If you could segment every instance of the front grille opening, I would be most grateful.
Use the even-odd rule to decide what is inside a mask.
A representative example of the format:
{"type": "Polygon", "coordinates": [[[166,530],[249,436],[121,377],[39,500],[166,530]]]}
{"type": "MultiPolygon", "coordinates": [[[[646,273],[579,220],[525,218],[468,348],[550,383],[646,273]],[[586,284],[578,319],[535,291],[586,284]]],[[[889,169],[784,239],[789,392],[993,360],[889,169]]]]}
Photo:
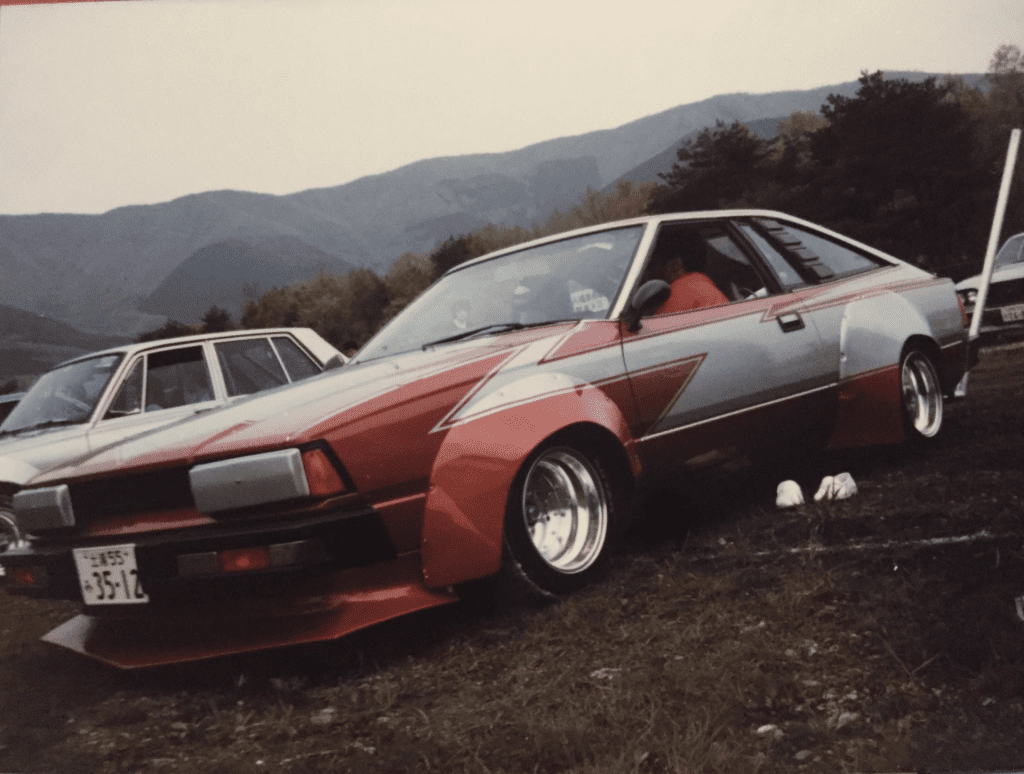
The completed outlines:
{"type": "Polygon", "coordinates": [[[77,523],[83,523],[99,517],[134,513],[194,508],[194,504],[187,467],[181,467],[82,482],[70,484],[71,498],[77,523]]]}

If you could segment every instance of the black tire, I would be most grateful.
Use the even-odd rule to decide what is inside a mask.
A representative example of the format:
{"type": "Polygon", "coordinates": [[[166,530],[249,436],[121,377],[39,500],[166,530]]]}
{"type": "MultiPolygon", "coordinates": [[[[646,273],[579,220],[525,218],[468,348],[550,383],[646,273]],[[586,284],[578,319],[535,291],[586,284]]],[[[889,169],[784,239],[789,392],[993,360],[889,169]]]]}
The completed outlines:
{"type": "Polygon", "coordinates": [[[940,378],[930,356],[921,349],[911,348],[904,353],[900,363],[901,403],[905,433],[909,439],[921,441],[936,437],[941,430],[943,419],[943,396],[940,378]]]}
{"type": "Polygon", "coordinates": [[[616,494],[600,460],[570,445],[556,444],[542,447],[533,453],[513,481],[507,504],[504,531],[502,574],[503,585],[516,597],[536,600],[553,599],[582,587],[601,575],[607,567],[610,538],[618,510],[616,494]]]}

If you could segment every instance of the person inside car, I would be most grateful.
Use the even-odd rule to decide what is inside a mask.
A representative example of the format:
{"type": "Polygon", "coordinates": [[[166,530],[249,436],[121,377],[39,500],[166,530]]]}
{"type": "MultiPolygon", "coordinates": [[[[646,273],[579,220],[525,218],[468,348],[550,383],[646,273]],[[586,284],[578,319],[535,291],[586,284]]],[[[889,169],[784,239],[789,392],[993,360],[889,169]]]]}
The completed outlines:
{"type": "Polygon", "coordinates": [[[678,234],[663,248],[665,256],[662,271],[662,276],[672,289],[668,299],[656,310],[656,314],[672,313],[729,303],[729,300],[704,272],[706,264],[706,243],[696,232],[686,231],[678,234]]]}

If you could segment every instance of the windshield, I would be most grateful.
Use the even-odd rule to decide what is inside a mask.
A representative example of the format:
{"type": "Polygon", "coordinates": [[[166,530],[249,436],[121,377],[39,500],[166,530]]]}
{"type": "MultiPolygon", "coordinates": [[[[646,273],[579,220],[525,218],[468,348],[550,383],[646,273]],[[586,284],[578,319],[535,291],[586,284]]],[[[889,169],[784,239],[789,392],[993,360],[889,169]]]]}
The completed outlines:
{"type": "Polygon", "coordinates": [[[35,383],[0,427],[0,432],[10,432],[35,427],[62,424],[76,424],[88,421],[123,355],[118,353],[74,362],[46,373],[35,383]]]}
{"type": "Polygon", "coordinates": [[[369,342],[360,353],[358,360],[364,361],[470,337],[479,330],[480,335],[555,321],[605,318],[613,305],[642,234],[643,226],[633,226],[575,237],[504,255],[449,272],[429,288],[369,342]]]}
{"type": "Polygon", "coordinates": [[[1024,232],[1014,236],[1007,240],[996,256],[993,263],[994,267],[1002,266],[1024,262],[1024,232]]]}

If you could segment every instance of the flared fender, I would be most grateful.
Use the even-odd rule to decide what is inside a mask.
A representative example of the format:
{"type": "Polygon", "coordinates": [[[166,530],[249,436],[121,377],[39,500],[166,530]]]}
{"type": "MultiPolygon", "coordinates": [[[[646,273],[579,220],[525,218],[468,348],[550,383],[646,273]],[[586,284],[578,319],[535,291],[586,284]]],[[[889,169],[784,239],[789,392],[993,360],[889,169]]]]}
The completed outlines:
{"type": "Polygon", "coordinates": [[[449,429],[433,465],[424,516],[421,547],[424,579],[427,586],[435,588],[494,574],[500,567],[507,493],[515,476],[530,453],[546,439],[569,426],[584,423],[603,427],[616,436],[628,451],[634,475],[639,474],[639,460],[633,452],[628,426],[617,405],[600,389],[585,385],[538,397],[524,405],[520,402],[504,410],[490,410],[476,418],[467,418],[449,429]]]}
{"type": "Polygon", "coordinates": [[[916,335],[932,339],[931,329],[925,317],[904,298],[896,293],[886,293],[850,303],[845,309],[840,328],[839,359],[839,386],[836,425],[828,446],[836,448],[901,442],[905,439],[901,412],[899,362],[905,342],[916,335]]]}
{"type": "Polygon", "coordinates": [[[917,335],[932,339],[931,327],[925,317],[901,295],[891,292],[856,301],[847,305],[841,322],[839,375],[841,383],[887,367],[898,365],[903,346],[908,339],[917,335]]]}

